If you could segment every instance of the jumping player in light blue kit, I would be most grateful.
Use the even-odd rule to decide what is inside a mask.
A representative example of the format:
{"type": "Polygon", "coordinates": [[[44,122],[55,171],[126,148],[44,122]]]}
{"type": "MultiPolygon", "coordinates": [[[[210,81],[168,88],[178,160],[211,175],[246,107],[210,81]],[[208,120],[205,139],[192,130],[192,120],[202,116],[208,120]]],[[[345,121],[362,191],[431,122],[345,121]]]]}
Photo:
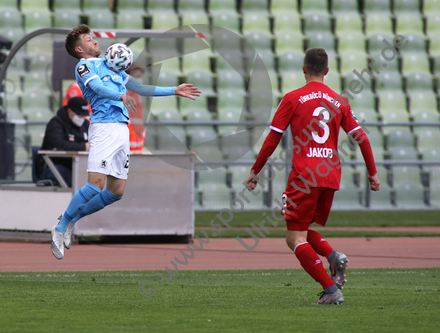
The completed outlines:
{"type": "Polygon", "coordinates": [[[88,183],[76,192],[58,224],[52,228],[52,240],[51,249],[54,256],[58,259],[64,258],[64,245],[68,250],[71,245],[71,237],[74,225],[80,218],[91,214],[121,199],[123,195],[128,174],[130,149],[129,144],[129,131],[127,126],[129,118],[128,111],[136,112],[136,100],[127,94],[127,88],[142,96],[158,96],[177,95],[193,99],[200,94],[199,89],[190,84],[182,84],[176,87],[159,87],[143,85],[124,72],[114,72],[105,64],[105,58],[99,57],[101,53],[98,43],[90,36],[90,28],[83,24],[70,31],[66,38],[65,46],[70,55],[80,60],[75,69],[76,79],[85,99],[89,100],[93,113],[90,118],[89,138],[90,148],[88,160],[88,183]],[[108,187],[103,190],[106,178],[108,187]]]}

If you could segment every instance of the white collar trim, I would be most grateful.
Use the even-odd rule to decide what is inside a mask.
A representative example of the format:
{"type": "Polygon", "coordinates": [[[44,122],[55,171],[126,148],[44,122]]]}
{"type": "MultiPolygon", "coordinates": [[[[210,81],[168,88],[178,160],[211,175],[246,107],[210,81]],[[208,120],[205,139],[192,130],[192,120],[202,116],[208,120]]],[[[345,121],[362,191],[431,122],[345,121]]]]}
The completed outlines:
{"type": "Polygon", "coordinates": [[[94,58],[89,58],[85,59],[87,58],[82,58],[81,61],[84,60],[99,60],[103,58],[99,58],[93,57],[94,58]]]}

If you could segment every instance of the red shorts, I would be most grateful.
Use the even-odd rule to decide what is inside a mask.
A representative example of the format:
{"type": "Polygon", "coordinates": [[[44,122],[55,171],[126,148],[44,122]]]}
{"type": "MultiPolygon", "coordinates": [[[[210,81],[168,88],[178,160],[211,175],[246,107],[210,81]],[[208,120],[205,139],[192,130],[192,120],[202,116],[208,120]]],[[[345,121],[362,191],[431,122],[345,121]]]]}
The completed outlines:
{"type": "Polygon", "coordinates": [[[334,189],[320,187],[310,188],[310,193],[305,193],[297,190],[289,185],[283,195],[284,209],[281,210],[286,220],[288,230],[299,231],[307,231],[311,223],[315,222],[323,226],[325,226],[330,212],[335,191],[334,189]]]}

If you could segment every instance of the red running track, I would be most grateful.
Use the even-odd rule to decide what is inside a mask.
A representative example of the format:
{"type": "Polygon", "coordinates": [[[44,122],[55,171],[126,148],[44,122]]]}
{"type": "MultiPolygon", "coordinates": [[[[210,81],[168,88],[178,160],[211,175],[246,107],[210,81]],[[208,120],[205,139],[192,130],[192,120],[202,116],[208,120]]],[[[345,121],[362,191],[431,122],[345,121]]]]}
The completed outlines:
{"type": "MultiPolygon", "coordinates": [[[[65,250],[65,258],[59,261],[53,257],[49,244],[0,242],[0,271],[87,271],[110,270],[162,270],[167,266],[174,269],[170,262],[176,257],[183,261],[180,251],[186,249],[187,244],[136,244],[116,245],[110,244],[88,245],[72,245],[71,250],[65,250]]],[[[440,267],[440,237],[396,237],[394,238],[327,238],[334,248],[348,255],[350,262],[350,268],[404,268],[427,267],[440,267]]],[[[210,239],[210,244],[204,244],[203,250],[194,250],[194,258],[188,260],[187,265],[178,264],[179,270],[236,269],[276,269],[301,268],[297,259],[288,248],[283,238],[260,239],[258,244],[252,252],[247,250],[235,239],[210,239]]],[[[250,238],[244,240],[249,246],[253,245],[254,240],[250,238]]],[[[195,245],[199,245],[195,239],[195,245]]]]}

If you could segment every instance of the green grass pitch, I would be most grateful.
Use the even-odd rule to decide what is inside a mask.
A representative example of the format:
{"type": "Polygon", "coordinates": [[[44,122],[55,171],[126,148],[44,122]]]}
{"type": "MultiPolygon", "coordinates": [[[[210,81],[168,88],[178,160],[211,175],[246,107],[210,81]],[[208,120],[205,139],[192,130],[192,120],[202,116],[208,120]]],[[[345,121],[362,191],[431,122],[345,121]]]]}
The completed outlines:
{"type": "Polygon", "coordinates": [[[155,271],[135,271],[0,273],[0,332],[206,332],[413,332],[437,332],[440,318],[440,268],[425,268],[404,270],[392,269],[348,269],[347,274],[348,281],[344,289],[345,303],[339,306],[332,305],[324,306],[312,305],[316,301],[321,287],[302,270],[181,271],[169,282],[160,279],[155,271]],[[146,298],[139,291],[139,283],[146,279],[153,281],[156,285],[156,295],[146,298]]]}
{"type": "MultiPolygon", "coordinates": [[[[412,231],[408,232],[404,231],[366,230],[361,231],[357,230],[331,230],[331,227],[369,227],[373,228],[390,227],[427,226],[427,227],[440,226],[440,211],[436,210],[429,211],[332,211],[327,222],[328,228],[318,231],[325,237],[439,237],[440,233],[433,232],[429,233],[412,231]]],[[[257,225],[263,220],[262,211],[247,211],[234,214],[230,224],[232,229],[226,229],[219,221],[217,217],[218,212],[213,211],[195,212],[195,227],[202,228],[211,227],[211,221],[223,227],[222,231],[218,234],[218,238],[251,237],[245,230],[239,230],[233,228],[240,228],[249,227],[251,223],[257,225]]],[[[286,237],[286,224],[284,220],[279,222],[277,229],[271,229],[268,237],[286,237]]],[[[194,234],[203,237],[201,230],[199,229],[194,234]]],[[[269,216],[273,213],[269,211],[263,211],[269,216]]],[[[224,218],[228,218],[228,214],[225,214],[224,218]]],[[[312,223],[312,227],[318,225],[312,223]]],[[[270,226],[268,222],[265,226],[270,226]]]]}
{"type": "MultiPolygon", "coordinates": [[[[374,227],[407,226],[440,226],[440,210],[432,210],[430,211],[331,211],[327,222],[327,226],[332,227],[374,227]]],[[[231,227],[249,227],[251,222],[258,224],[263,220],[262,213],[265,212],[270,216],[273,212],[269,211],[245,211],[233,214],[233,219],[230,223],[231,227]]],[[[199,227],[210,227],[210,222],[212,219],[216,223],[220,223],[217,218],[218,211],[199,211],[195,213],[195,225],[199,227]]],[[[283,219],[281,222],[278,222],[278,226],[285,229],[286,224],[283,219]]],[[[277,216],[281,216],[277,210],[277,216]]],[[[265,226],[270,226],[267,222],[265,226]]],[[[229,215],[225,214],[225,218],[229,215]]]]}

